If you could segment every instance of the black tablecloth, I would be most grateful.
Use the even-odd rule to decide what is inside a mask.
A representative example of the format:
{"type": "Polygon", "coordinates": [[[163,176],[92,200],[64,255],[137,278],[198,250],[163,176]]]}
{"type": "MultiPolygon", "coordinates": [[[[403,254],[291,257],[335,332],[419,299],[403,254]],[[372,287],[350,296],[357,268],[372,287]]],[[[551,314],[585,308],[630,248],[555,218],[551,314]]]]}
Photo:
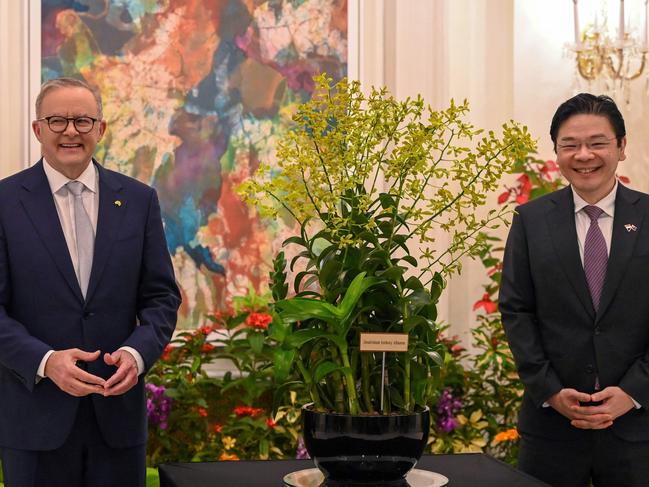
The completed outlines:
{"type": "MultiPolygon", "coordinates": [[[[228,461],[220,462],[164,464],[159,467],[161,487],[283,487],[282,477],[290,472],[313,467],[311,460],[286,460],[284,461],[228,461]]],[[[449,478],[449,487],[548,487],[548,485],[514,469],[508,465],[484,454],[458,454],[454,455],[429,455],[422,457],[416,468],[438,472],[449,478]]]]}

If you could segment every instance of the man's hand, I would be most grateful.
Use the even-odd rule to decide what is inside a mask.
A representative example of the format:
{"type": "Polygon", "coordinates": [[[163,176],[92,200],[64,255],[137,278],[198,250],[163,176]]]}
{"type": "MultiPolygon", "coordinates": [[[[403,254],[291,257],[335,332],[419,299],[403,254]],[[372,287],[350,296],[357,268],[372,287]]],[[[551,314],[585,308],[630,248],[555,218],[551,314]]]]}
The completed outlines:
{"type": "Polygon", "coordinates": [[[603,429],[609,427],[614,419],[608,411],[602,411],[600,406],[581,406],[580,402],[588,402],[598,400],[589,394],[580,392],[574,389],[565,388],[547,400],[548,404],[561,414],[570,420],[572,425],[578,428],[585,429],[603,429]]]}
{"type": "Polygon", "coordinates": [[[46,377],[50,378],[60,389],[69,394],[78,397],[86,396],[93,393],[104,394],[104,379],[91,374],[76,366],[77,361],[91,362],[99,358],[100,350],[91,353],[75,348],[53,352],[46,361],[44,372],[46,377]]]}
{"type": "Polygon", "coordinates": [[[104,396],[120,395],[125,393],[138,383],[138,373],[136,361],[132,354],[125,350],[118,350],[111,354],[105,353],[104,358],[105,364],[117,366],[117,371],[104,383],[104,396]]]}
{"type": "MultiPolygon", "coordinates": [[[[606,427],[610,426],[613,422],[616,419],[634,408],[634,403],[630,396],[617,386],[610,386],[590,396],[590,400],[594,402],[602,401],[602,405],[586,407],[580,407],[577,412],[591,417],[604,415],[610,417],[609,423],[606,427]]],[[[576,419],[570,422],[575,427],[586,429],[592,429],[590,423],[581,419],[576,419]]]]}

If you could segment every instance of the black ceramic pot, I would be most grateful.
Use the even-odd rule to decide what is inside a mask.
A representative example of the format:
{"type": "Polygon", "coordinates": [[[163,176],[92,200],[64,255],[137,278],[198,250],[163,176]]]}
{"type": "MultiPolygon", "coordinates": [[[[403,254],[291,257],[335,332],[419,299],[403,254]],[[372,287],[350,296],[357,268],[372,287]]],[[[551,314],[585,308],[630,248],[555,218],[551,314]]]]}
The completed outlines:
{"type": "Polygon", "coordinates": [[[309,404],[302,408],[304,427],[304,441],[308,453],[325,476],[327,486],[365,484],[401,486],[407,484],[404,479],[407,472],[413,468],[423,453],[428,438],[430,423],[430,415],[428,407],[422,412],[407,414],[375,415],[364,415],[356,416],[341,414],[315,412],[309,404]]]}

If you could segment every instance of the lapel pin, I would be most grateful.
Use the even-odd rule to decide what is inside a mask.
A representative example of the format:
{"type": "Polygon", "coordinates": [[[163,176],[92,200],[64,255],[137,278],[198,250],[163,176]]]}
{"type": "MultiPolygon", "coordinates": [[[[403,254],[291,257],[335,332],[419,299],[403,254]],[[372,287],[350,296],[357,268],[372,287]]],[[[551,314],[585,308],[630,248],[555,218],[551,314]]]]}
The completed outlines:
{"type": "Polygon", "coordinates": [[[637,230],[637,226],[633,224],[629,223],[627,224],[624,225],[624,226],[627,232],[631,232],[631,231],[635,232],[637,230]]]}
{"type": "Polygon", "coordinates": [[[120,207],[121,207],[122,203],[120,200],[115,200],[114,203],[115,206],[120,207]]]}

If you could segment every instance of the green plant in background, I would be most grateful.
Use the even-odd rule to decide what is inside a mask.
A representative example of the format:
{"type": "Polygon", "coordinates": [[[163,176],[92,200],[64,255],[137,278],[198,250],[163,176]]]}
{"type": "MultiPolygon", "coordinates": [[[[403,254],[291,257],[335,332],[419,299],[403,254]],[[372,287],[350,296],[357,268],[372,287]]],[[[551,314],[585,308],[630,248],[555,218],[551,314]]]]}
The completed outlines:
{"type": "Polygon", "coordinates": [[[275,312],[270,333],[277,346],[275,353],[275,376],[278,381],[288,380],[291,371],[298,370],[305,388],[317,408],[355,414],[380,410],[381,353],[359,353],[360,332],[392,332],[409,334],[409,352],[388,354],[386,411],[412,411],[430,404],[439,387],[439,367],[443,362],[438,336],[436,304],[448,275],[459,269],[461,257],[478,255],[485,247],[484,229],[497,227],[509,210],[491,210],[482,218],[476,210],[486,203],[486,194],[495,189],[502,175],[535,146],[526,129],[513,122],[503,125],[502,137],[478,130],[464,120],[468,112],[468,103],[433,112],[419,97],[398,102],[383,89],[364,95],[358,83],[344,80],[335,85],[324,75],[315,78],[316,88],[310,101],[300,106],[293,118],[296,125],[279,144],[277,169],[263,164],[255,176],[241,185],[239,192],[265,216],[293,220],[299,227],[299,234],[285,241],[297,251],[289,266],[296,274],[291,287],[296,296],[287,299],[283,253],[276,259],[273,288],[275,312]],[[440,245],[431,238],[434,230],[447,232],[448,244],[440,245]]]}
{"type": "MultiPolygon", "coordinates": [[[[450,387],[449,394],[457,398],[461,404],[457,409],[457,415],[465,418],[479,415],[480,427],[467,427],[467,422],[459,421],[456,427],[447,428],[439,419],[450,415],[438,406],[436,428],[432,450],[437,452],[454,453],[479,449],[510,463],[515,463],[518,449],[517,416],[521,403],[523,390],[504,331],[497,305],[497,299],[500,283],[503,247],[499,238],[484,234],[486,244],[479,256],[487,271],[489,282],[484,287],[485,293],[474,305],[474,309],[479,311],[477,326],[470,328],[475,352],[469,354],[463,353],[458,355],[454,367],[459,367],[446,382],[450,387]]],[[[557,190],[564,185],[555,162],[541,160],[531,155],[514,162],[514,173],[518,175],[513,186],[507,188],[498,197],[498,204],[505,205],[511,203],[520,204],[557,190]]],[[[447,340],[447,347],[458,347],[458,340],[447,340]]],[[[442,406],[450,401],[441,397],[442,406]]]]}

